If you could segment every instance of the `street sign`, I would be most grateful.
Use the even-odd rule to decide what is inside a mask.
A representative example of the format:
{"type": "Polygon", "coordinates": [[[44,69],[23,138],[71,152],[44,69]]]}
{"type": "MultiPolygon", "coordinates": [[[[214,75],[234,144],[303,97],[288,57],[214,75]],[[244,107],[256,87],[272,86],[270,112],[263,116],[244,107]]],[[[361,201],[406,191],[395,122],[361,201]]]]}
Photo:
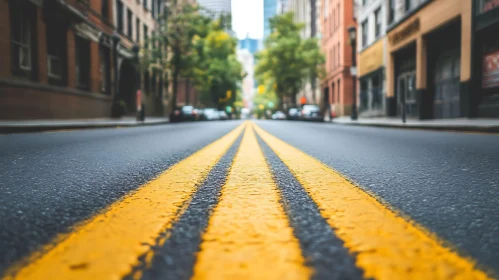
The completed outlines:
{"type": "Polygon", "coordinates": [[[353,76],[357,76],[357,68],[353,66],[351,67],[350,68],[350,74],[353,76]]]}

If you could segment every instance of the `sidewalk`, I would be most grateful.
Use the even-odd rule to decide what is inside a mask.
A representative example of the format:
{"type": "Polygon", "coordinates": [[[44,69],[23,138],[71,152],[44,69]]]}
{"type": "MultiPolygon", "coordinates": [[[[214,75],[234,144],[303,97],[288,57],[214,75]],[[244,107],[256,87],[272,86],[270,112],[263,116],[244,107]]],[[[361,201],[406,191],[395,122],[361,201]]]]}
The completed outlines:
{"type": "Polygon", "coordinates": [[[125,117],[118,119],[105,118],[97,119],[91,119],[47,120],[0,121],[0,133],[8,133],[31,132],[55,130],[75,129],[92,128],[130,127],[135,126],[153,125],[164,124],[169,122],[168,118],[154,117],[146,117],[144,122],[135,121],[137,120],[133,117],[125,117]]]}
{"type": "Polygon", "coordinates": [[[404,124],[400,118],[360,118],[356,121],[352,121],[349,116],[344,117],[338,117],[333,119],[332,123],[344,125],[354,125],[367,126],[401,128],[420,129],[439,130],[458,131],[481,132],[488,132],[499,133],[499,119],[469,119],[465,118],[451,119],[421,120],[408,119],[405,124],[404,124]]]}

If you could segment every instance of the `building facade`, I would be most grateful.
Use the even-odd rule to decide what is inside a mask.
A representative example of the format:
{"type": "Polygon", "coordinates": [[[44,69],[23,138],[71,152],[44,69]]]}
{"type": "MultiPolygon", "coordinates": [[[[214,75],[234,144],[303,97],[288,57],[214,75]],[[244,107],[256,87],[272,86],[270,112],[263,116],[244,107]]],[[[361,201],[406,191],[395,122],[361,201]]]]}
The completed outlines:
{"type": "Polygon", "coordinates": [[[163,99],[166,91],[162,72],[152,69],[139,69],[138,56],[140,48],[145,46],[148,38],[158,25],[158,19],[164,7],[164,0],[142,0],[138,1],[116,0],[0,0],[1,21],[0,36],[0,51],[5,58],[0,67],[0,119],[96,118],[117,117],[124,114],[135,115],[137,107],[136,91],[142,88],[142,101],[147,115],[163,115],[166,102],[163,99]]]}
{"type": "Polygon", "coordinates": [[[266,38],[271,32],[269,19],[275,16],[277,12],[277,0],[263,0],[264,9],[263,10],[264,15],[263,16],[264,24],[264,28],[263,37],[266,38]]]}
{"type": "Polygon", "coordinates": [[[246,108],[252,109],[253,105],[253,100],[255,92],[254,66],[254,57],[250,50],[246,49],[238,49],[236,53],[238,61],[240,62],[246,75],[242,82],[241,88],[243,99],[243,107],[246,108]]]}
{"type": "Polygon", "coordinates": [[[246,38],[238,40],[238,48],[247,50],[253,55],[260,50],[260,40],[251,38],[250,39],[248,34],[246,37],[246,38]]]}
{"type": "Polygon", "coordinates": [[[386,38],[386,25],[385,6],[386,2],[383,0],[358,0],[356,12],[358,25],[357,32],[357,43],[358,61],[357,65],[359,82],[358,83],[358,108],[360,117],[372,117],[383,116],[386,114],[385,97],[386,88],[385,73],[385,67],[387,59],[386,38]]]}
{"type": "Polygon", "coordinates": [[[231,0],[197,0],[197,3],[202,7],[207,9],[215,14],[215,16],[221,14],[227,14],[231,13],[231,0]]]}
{"type": "Polygon", "coordinates": [[[323,94],[326,105],[326,110],[331,112],[332,115],[337,116],[348,115],[351,113],[353,97],[353,78],[350,71],[352,63],[352,47],[349,40],[348,27],[352,26],[356,28],[357,24],[354,15],[354,5],[353,1],[345,0],[321,0],[321,10],[320,17],[322,36],[322,49],[326,57],[325,69],[327,74],[322,83],[323,94]]]}
{"type": "Polygon", "coordinates": [[[72,0],[64,1],[48,0],[44,1],[16,0],[0,0],[0,51],[3,58],[0,67],[0,119],[86,118],[110,116],[113,99],[113,38],[113,6],[111,1],[96,1],[72,0]]]}
{"type": "Polygon", "coordinates": [[[387,33],[388,38],[387,43],[388,54],[387,65],[387,111],[389,116],[401,116],[405,104],[407,117],[421,119],[468,117],[473,115],[473,104],[472,100],[476,100],[476,92],[472,90],[474,85],[471,71],[472,67],[473,15],[472,10],[474,0],[440,0],[436,1],[426,0],[414,0],[400,1],[388,0],[386,3],[388,24],[387,33]]]}
{"type": "MultiPolygon", "coordinates": [[[[294,21],[298,23],[302,23],[306,26],[301,30],[300,34],[302,39],[310,38],[318,36],[317,29],[317,25],[319,22],[317,19],[317,2],[313,0],[289,0],[287,4],[287,11],[294,12],[294,21]]],[[[312,81],[309,79],[304,83],[303,87],[297,95],[296,105],[297,103],[298,105],[304,96],[307,104],[321,104],[321,91],[319,85],[320,81],[312,81]]]]}
{"type": "Polygon", "coordinates": [[[136,90],[140,88],[142,92],[142,104],[145,108],[146,115],[166,115],[166,111],[168,103],[165,84],[164,72],[153,68],[143,69],[139,69],[138,59],[140,49],[148,46],[149,40],[158,26],[160,17],[165,6],[164,0],[140,0],[136,1],[118,0],[114,0],[114,20],[120,39],[117,49],[117,79],[117,89],[115,97],[115,102],[124,102],[126,105],[126,114],[133,114],[137,109],[136,90]]]}

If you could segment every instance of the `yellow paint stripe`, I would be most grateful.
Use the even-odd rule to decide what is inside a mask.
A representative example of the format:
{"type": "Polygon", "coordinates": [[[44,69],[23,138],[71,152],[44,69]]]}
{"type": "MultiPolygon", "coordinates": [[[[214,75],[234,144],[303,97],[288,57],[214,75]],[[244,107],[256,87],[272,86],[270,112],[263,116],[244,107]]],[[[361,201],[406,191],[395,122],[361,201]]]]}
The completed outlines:
{"type": "Polygon", "coordinates": [[[6,279],[119,279],[130,272],[133,265],[137,264],[139,256],[145,254],[161,233],[168,229],[178,217],[180,208],[188,201],[209,173],[212,168],[225,153],[241,133],[245,126],[241,125],[226,135],[173,166],[150,182],[142,186],[136,191],[110,206],[104,211],[77,228],[73,232],[62,238],[58,238],[59,242],[42,250],[41,257],[33,257],[27,265],[19,269],[14,267],[7,275],[6,279]]]}
{"type": "Polygon", "coordinates": [[[252,129],[247,129],[226,182],[222,189],[221,198],[210,219],[207,230],[203,236],[203,240],[194,270],[194,279],[307,279],[311,274],[311,270],[305,266],[298,241],[293,235],[285,213],[279,202],[278,191],[252,129]]]}
{"type": "Polygon", "coordinates": [[[340,174],[299,150],[269,134],[255,125],[256,131],[286,165],[318,206],[322,215],[335,231],[336,235],[344,241],[345,245],[351,252],[356,254],[356,265],[363,269],[367,278],[386,279],[487,279],[487,274],[475,268],[474,262],[460,256],[452,250],[442,245],[443,243],[430,233],[410,220],[405,220],[371,196],[343,178],[340,174]]]}

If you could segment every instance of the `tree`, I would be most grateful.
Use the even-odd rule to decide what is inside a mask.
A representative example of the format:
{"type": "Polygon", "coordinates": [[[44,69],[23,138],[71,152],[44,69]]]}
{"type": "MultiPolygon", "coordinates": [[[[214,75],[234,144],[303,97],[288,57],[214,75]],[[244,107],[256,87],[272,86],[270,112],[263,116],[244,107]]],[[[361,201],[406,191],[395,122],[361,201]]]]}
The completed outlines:
{"type": "Polygon", "coordinates": [[[146,68],[156,67],[161,68],[171,74],[172,92],[172,111],[176,108],[177,90],[180,77],[193,81],[197,90],[201,92],[201,102],[205,104],[215,104],[219,107],[234,102],[235,94],[230,98],[226,98],[227,91],[236,92],[238,83],[241,79],[242,68],[235,56],[236,39],[223,30],[230,28],[230,15],[221,14],[216,21],[200,12],[202,8],[197,5],[193,5],[185,1],[171,0],[163,16],[159,29],[149,41],[149,47],[144,48],[141,53],[142,63],[146,68]],[[224,104],[217,102],[224,99],[224,104]]]}
{"type": "Polygon", "coordinates": [[[195,65],[193,78],[197,88],[201,94],[201,100],[203,104],[216,106],[220,109],[226,106],[233,105],[239,85],[243,77],[244,77],[242,67],[236,57],[235,51],[236,51],[237,40],[225,31],[226,16],[223,16],[217,20],[213,21],[209,28],[208,34],[204,37],[195,35],[194,40],[195,52],[194,56],[195,65]]]}
{"type": "Polygon", "coordinates": [[[267,90],[274,89],[278,99],[278,107],[282,110],[284,97],[289,97],[294,107],[296,104],[296,95],[302,87],[304,83],[312,77],[322,76],[325,72],[323,68],[324,61],[324,57],[320,50],[317,39],[315,38],[302,39],[300,35],[300,30],[304,28],[304,24],[294,22],[294,16],[292,11],[284,14],[276,16],[270,19],[270,26],[273,31],[265,41],[265,48],[256,55],[258,63],[255,70],[255,74],[260,84],[264,84],[267,90]]]}

